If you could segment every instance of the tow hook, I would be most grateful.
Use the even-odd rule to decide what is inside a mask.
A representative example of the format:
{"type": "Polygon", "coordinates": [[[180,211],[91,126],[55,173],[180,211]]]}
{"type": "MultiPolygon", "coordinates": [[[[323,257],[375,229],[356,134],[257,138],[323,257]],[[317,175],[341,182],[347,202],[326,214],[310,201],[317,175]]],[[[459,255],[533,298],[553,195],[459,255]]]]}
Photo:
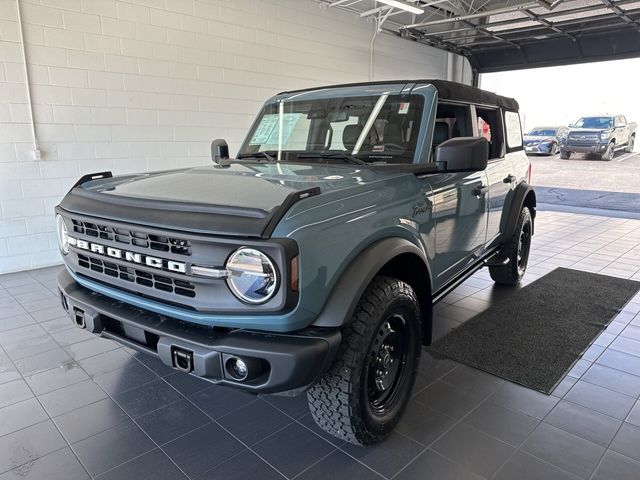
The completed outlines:
{"type": "Polygon", "coordinates": [[[86,328],[86,325],[84,311],[74,306],[73,310],[74,316],[74,320],[77,326],[82,329],[86,328]]]}
{"type": "Polygon", "coordinates": [[[181,371],[186,373],[190,373],[193,369],[193,353],[173,346],[172,351],[172,358],[173,368],[181,371]]]}

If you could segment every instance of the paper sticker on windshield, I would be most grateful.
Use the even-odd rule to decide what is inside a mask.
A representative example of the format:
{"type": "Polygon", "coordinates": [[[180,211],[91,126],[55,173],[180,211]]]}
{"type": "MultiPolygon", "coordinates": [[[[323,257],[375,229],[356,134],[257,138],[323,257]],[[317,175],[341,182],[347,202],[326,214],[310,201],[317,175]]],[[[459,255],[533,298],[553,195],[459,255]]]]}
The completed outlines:
{"type": "MultiPolygon", "coordinates": [[[[263,116],[257,128],[249,142],[250,145],[278,145],[279,141],[280,127],[280,116],[277,114],[268,114],[263,116]]],[[[292,133],[303,116],[303,113],[286,113],[282,115],[282,141],[284,146],[287,143],[292,133]]]]}
{"type": "Polygon", "coordinates": [[[267,143],[272,136],[276,125],[278,122],[278,116],[271,114],[269,115],[265,115],[261,120],[254,134],[249,143],[252,145],[259,145],[267,143]]]}
{"type": "Polygon", "coordinates": [[[403,102],[399,104],[399,109],[398,113],[401,114],[407,114],[408,112],[410,107],[410,103],[408,102],[403,102]]]}

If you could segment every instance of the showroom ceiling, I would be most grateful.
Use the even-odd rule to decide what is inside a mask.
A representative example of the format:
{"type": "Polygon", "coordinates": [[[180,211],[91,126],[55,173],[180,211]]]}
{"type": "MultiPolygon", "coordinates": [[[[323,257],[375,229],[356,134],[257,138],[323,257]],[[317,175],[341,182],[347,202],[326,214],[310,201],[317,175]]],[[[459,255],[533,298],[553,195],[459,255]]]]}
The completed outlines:
{"type": "Polygon", "coordinates": [[[429,45],[463,55],[468,58],[473,68],[479,73],[627,58],[640,56],[640,0],[401,0],[397,1],[351,0],[316,0],[332,8],[339,8],[380,22],[383,29],[429,45]],[[410,13],[402,8],[422,9],[423,13],[410,13]]]}

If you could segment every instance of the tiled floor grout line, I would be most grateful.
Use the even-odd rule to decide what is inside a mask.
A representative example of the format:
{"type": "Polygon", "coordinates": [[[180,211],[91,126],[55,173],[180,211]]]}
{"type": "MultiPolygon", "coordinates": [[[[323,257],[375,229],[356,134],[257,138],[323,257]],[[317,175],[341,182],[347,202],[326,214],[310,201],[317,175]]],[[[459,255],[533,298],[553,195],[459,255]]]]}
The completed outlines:
{"type": "MultiPolygon", "coordinates": [[[[26,380],[25,377],[16,366],[15,362],[11,356],[7,354],[7,355],[13,366],[20,375],[22,379],[34,396],[38,403],[45,413],[59,434],[84,470],[87,474],[89,478],[94,479],[94,477],[89,471],[85,464],[81,460],[76,451],[63,433],[58,426],[49,412],[45,407],[40,400],[39,395],[37,395],[31,386],[26,380]]],[[[45,332],[59,348],[66,352],[66,350],[58,342],[49,332],[45,331],[45,332]]],[[[78,368],[79,368],[91,379],[93,378],[77,363],[78,368]]],[[[81,382],[73,382],[75,383],[66,386],[71,386],[81,382]]],[[[12,297],[13,299],[13,294],[9,293],[12,297]]],[[[31,312],[26,312],[30,315],[31,315],[31,312]]],[[[39,325],[39,322],[35,323],[39,325]]],[[[101,387],[98,385],[99,389],[101,387]]]]}
{"type": "Polygon", "coordinates": [[[518,453],[522,453],[530,456],[536,459],[541,462],[560,470],[570,476],[576,480],[585,480],[580,477],[559,466],[552,463],[547,460],[541,458],[525,450],[521,450],[522,444],[514,449],[514,451],[505,462],[503,462],[500,466],[487,480],[491,480],[495,478],[509,461],[518,453]]]}
{"type": "MultiPolygon", "coordinates": [[[[104,390],[102,386],[98,384],[94,380],[94,382],[112,401],[118,405],[118,406],[123,412],[144,435],[159,449],[161,448],[140,425],[136,421],[128,412],[124,410],[108,392],[104,390]]],[[[184,476],[188,479],[190,478],[173,460],[164,450],[161,450],[164,455],[168,457],[168,458],[184,476]]],[[[102,475],[107,472],[122,465],[127,463],[133,459],[126,460],[128,461],[115,466],[111,469],[104,472],[102,472],[95,476],[91,475],[91,478],[94,479],[100,475],[102,475]]],[[[154,450],[150,448],[150,450],[143,453],[134,458],[138,458],[154,450]]],[[[93,380],[93,377],[80,366],[87,375],[93,380]]],[[[99,434],[110,429],[94,434],[97,435],[99,434]]],[[[95,435],[91,435],[89,438],[93,437],[95,435]]],[[[158,375],[154,372],[151,372],[156,375],[158,375]]],[[[122,349],[127,353],[126,350],[122,349]]],[[[109,428],[114,428],[113,426],[109,428]]],[[[85,468],[87,471],[89,470],[85,468]]]]}
{"type": "MultiPolygon", "coordinates": [[[[611,439],[607,444],[597,463],[588,478],[591,480],[596,473],[600,465],[607,453],[610,449],[611,444],[619,432],[628,417],[629,411],[623,420],[611,416],[594,410],[584,406],[571,401],[571,400],[565,398],[567,394],[571,392],[575,386],[576,383],[581,380],[585,373],[594,365],[596,361],[610,346],[621,334],[624,329],[614,336],[614,338],[596,358],[591,364],[589,368],[582,374],[578,378],[576,382],[565,394],[562,400],[573,404],[608,417],[620,422],[620,424],[616,430],[615,434],[611,438],[611,439]]],[[[555,408],[555,405],[554,408],[548,412],[545,416],[542,421],[542,423],[555,408]]],[[[611,321],[607,326],[608,327],[615,320],[611,320],[611,321]]],[[[560,429],[566,432],[567,431],[559,427],[554,427],[560,429]]],[[[577,436],[568,431],[567,433],[577,436]]],[[[605,328],[601,333],[606,331],[606,327],[605,328]]],[[[579,439],[583,437],[578,436],[579,439]]],[[[618,314],[623,310],[621,309],[618,314]]],[[[639,399],[636,397],[636,401],[639,399]]],[[[634,397],[629,396],[630,398],[634,397]]],[[[629,324],[625,325],[628,326],[629,324]]]]}
{"type": "MultiPolygon", "coordinates": [[[[24,380],[24,376],[20,373],[12,359],[9,357],[10,360],[13,364],[13,366],[16,370],[21,375],[22,379],[35,397],[32,397],[36,400],[46,415],[48,419],[52,424],[60,436],[67,445],[68,447],[87,474],[89,478],[93,479],[93,477],[88,470],[64,435],[55,422],[48,411],[41,402],[38,396],[33,390],[31,386],[24,380]]],[[[34,424],[24,428],[32,427],[34,424]]]]}
{"type": "MultiPolygon", "coordinates": [[[[53,424],[76,457],[91,479],[96,477],[90,473],[88,469],[81,460],[77,454],[73,446],[59,428],[57,424],[51,416],[48,411],[40,401],[38,397],[32,389],[30,385],[24,379],[24,375],[22,375],[14,364],[14,368],[18,371],[27,385],[31,390],[38,402],[41,406],[53,424]]],[[[147,433],[144,429],[142,429],[139,425],[128,413],[129,412],[124,411],[111,395],[106,391],[105,391],[103,387],[93,380],[93,376],[91,375],[74,359],[74,363],[76,363],[78,368],[82,370],[94,384],[104,392],[107,397],[114,401],[123,412],[151,441],[153,443],[159,448],[159,447],[151,437],[147,433]]],[[[72,386],[87,380],[86,378],[82,380],[65,386],[58,389],[53,390],[42,395],[64,388],[72,386]]],[[[60,345],[56,339],[48,332],[46,332],[52,339],[62,350],[66,352],[66,349],[60,345]]],[[[115,427],[113,426],[108,429],[96,433],[86,438],[89,438],[115,427]]],[[[123,351],[128,354],[129,354],[126,350],[121,347],[119,347],[113,350],[117,350],[119,349],[123,351]]],[[[184,474],[186,478],[190,478],[182,471],[178,465],[175,466],[184,474]]],[[[102,352],[92,357],[86,357],[91,358],[96,357],[107,352],[102,352]]],[[[163,450],[163,453],[168,457],[171,462],[175,463],[163,450]]],[[[142,454],[136,457],[137,458],[153,450],[149,450],[149,451],[142,454]]],[[[160,378],[157,374],[149,369],[152,373],[160,378]]],[[[98,475],[101,475],[107,472],[102,472],[98,475]]],[[[123,464],[112,467],[115,468],[123,464]]],[[[98,402],[93,402],[90,404],[97,403],[98,402]]],[[[13,362],[13,359],[9,359],[13,362]]],[[[108,371],[103,373],[109,373],[108,371]]],[[[38,373],[43,373],[42,371],[38,373]]],[[[132,359],[134,359],[132,355],[132,359]]],[[[145,366],[145,368],[149,368],[145,366]]],[[[50,369],[49,371],[54,369],[50,369]]],[[[170,385],[172,388],[174,387],[170,385]]],[[[100,401],[104,399],[98,400],[100,401]]],[[[77,342],[80,343],[82,342],[77,342]]],[[[66,412],[69,413],[71,412],[66,412]]],[[[126,463],[128,462],[123,462],[126,463]]]]}
{"type": "MultiPolygon", "coordinates": [[[[297,479],[305,473],[334,453],[339,449],[337,447],[310,465],[294,476],[289,478],[289,480],[295,480],[297,479]]],[[[373,470],[377,475],[381,475],[379,473],[374,470],[373,470]]],[[[385,478],[387,477],[382,477],[385,478]]]]}
{"type": "MultiPolygon", "coordinates": [[[[186,396],[169,384],[170,387],[173,388],[197,409],[209,418],[214,423],[228,434],[242,445],[248,450],[255,455],[272,468],[285,479],[289,478],[281,472],[255,451],[249,446],[216,420],[194,403],[186,396]]],[[[214,467],[201,473],[198,477],[204,476],[208,472],[218,467],[230,459],[228,459],[214,467]]],[[[275,433],[279,432],[294,422],[290,422],[290,423],[279,429],[275,433]]],[[[229,412],[222,417],[232,413],[233,412],[229,412]]],[[[168,454],[162,450],[167,456],[168,454]]]]}
{"type": "MultiPolygon", "coordinates": [[[[417,456],[408,463],[394,475],[395,476],[391,478],[395,478],[411,464],[421,455],[454,428],[463,422],[469,415],[475,411],[482,405],[492,396],[496,393],[497,389],[491,392],[490,392],[481,400],[468,412],[459,419],[449,428],[436,438],[429,444],[426,447],[421,454],[417,456]]],[[[443,454],[436,451],[441,456],[469,471],[468,468],[443,454]]],[[[496,439],[503,443],[507,443],[492,436],[485,432],[482,433],[496,439]]],[[[431,408],[439,412],[448,416],[446,413],[429,406],[431,408]]],[[[427,406],[418,400],[414,400],[423,405],[427,406]]],[[[460,390],[458,386],[453,386],[460,390]]],[[[474,428],[472,425],[468,425],[474,428]]]]}

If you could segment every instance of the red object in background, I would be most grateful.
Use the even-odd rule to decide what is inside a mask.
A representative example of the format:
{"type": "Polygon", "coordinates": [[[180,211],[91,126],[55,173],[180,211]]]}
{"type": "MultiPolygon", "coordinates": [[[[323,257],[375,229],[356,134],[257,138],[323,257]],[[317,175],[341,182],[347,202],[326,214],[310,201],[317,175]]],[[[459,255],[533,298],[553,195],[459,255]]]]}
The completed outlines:
{"type": "Polygon", "coordinates": [[[487,141],[491,142],[491,129],[489,123],[487,123],[483,118],[479,117],[478,117],[477,122],[478,120],[478,131],[480,135],[481,136],[487,139],[487,141]]]}

